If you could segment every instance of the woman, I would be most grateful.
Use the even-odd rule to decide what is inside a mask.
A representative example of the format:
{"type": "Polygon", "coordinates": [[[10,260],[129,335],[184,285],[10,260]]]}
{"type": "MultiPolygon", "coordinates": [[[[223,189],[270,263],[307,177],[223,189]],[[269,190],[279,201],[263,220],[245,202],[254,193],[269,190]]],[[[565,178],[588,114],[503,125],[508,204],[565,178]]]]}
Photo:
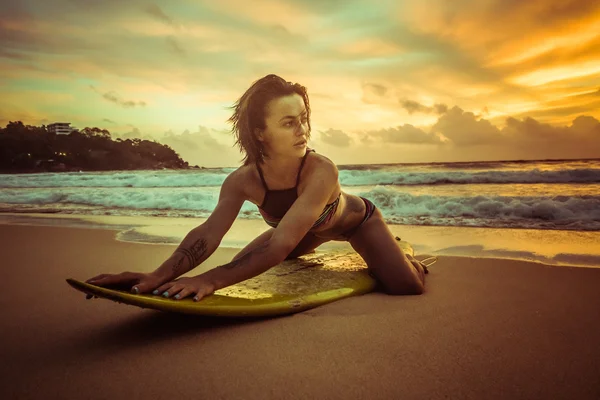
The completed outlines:
{"type": "Polygon", "coordinates": [[[127,287],[134,293],[151,293],[180,300],[192,296],[196,302],[217,290],[256,276],[288,258],[297,257],[312,251],[320,245],[331,240],[349,241],[354,250],[364,259],[371,274],[387,294],[421,294],[424,289],[424,267],[416,260],[403,253],[384,221],[381,213],[369,200],[345,193],[341,190],[336,166],[327,158],[307,148],[311,132],[309,99],[305,87],[288,82],[275,75],[268,75],[254,83],[234,105],[234,114],[229,120],[238,145],[245,155],[243,165],[229,175],[223,183],[216,208],[204,223],[190,231],[175,251],[161,266],[151,273],[126,272],[113,275],[103,274],[86,281],[94,285],[127,287]],[[194,277],[177,278],[202,263],[217,249],[224,235],[230,228],[245,200],[257,205],[262,216],[271,228],[256,238],[237,254],[231,262],[194,277]]]}

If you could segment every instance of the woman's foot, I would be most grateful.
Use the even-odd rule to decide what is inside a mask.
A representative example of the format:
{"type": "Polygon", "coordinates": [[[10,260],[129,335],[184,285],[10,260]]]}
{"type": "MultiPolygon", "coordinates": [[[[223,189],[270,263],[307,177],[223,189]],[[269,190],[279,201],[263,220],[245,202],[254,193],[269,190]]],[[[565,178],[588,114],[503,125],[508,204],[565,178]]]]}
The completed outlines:
{"type": "Polygon", "coordinates": [[[419,267],[423,270],[424,274],[428,274],[429,273],[428,269],[426,265],[420,261],[416,259],[411,255],[410,254],[406,254],[406,255],[409,260],[415,267],[415,268],[419,269],[419,267]]]}
{"type": "MultiPolygon", "coordinates": [[[[420,261],[414,258],[412,255],[406,254],[410,261],[414,264],[415,262],[419,264],[422,268],[425,274],[428,274],[429,272],[427,266],[420,261]]],[[[394,238],[398,241],[401,241],[401,238],[397,236],[394,238]]]]}

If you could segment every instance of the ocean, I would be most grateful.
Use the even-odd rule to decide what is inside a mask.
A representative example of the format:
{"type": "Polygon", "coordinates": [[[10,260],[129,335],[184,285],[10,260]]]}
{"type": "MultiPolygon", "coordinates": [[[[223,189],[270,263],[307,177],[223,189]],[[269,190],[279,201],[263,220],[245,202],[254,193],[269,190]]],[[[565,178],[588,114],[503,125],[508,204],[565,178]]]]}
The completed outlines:
{"type": "MultiPolygon", "coordinates": [[[[388,224],[399,225],[507,228],[553,230],[600,231],[600,160],[570,160],[566,161],[514,161],[367,165],[352,165],[340,166],[340,182],[345,192],[370,198],[382,212],[388,224]]],[[[161,170],[61,173],[13,174],[0,174],[0,212],[136,216],[155,216],[177,218],[193,217],[206,218],[217,204],[220,187],[225,178],[235,168],[214,168],[197,170],[161,170]]],[[[246,201],[238,217],[244,219],[261,219],[256,206],[246,201]]]]}

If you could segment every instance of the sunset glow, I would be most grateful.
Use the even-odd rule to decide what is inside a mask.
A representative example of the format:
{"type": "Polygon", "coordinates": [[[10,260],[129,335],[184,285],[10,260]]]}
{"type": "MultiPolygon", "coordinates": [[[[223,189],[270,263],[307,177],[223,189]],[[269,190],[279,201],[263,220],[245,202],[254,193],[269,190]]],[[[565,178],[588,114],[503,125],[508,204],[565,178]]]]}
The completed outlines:
{"type": "Polygon", "coordinates": [[[354,1],[346,3],[296,0],[244,1],[240,0],[202,1],[185,0],[154,4],[142,0],[93,2],[27,0],[0,4],[0,125],[19,120],[30,125],[42,126],[57,121],[70,121],[76,128],[97,127],[109,130],[114,138],[138,137],[154,139],[173,147],[189,163],[207,166],[236,166],[241,159],[226,122],[232,105],[254,81],[272,72],[307,87],[311,101],[313,134],[310,146],[329,155],[336,163],[464,161],[478,159],[600,158],[600,3],[532,0],[527,2],[426,0],[422,2],[354,1]],[[408,128],[412,133],[393,136],[378,134],[383,131],[405,132],[408,128]],[[582,116],[593,118],[585,125],[573,123],[582,116]],[[509,125],[509,118],[522,123],[509,125]],[[538,124],[525,123],[533,118],[538,124]],[[538,141],[545,146],[531,146],[538,141]]]}

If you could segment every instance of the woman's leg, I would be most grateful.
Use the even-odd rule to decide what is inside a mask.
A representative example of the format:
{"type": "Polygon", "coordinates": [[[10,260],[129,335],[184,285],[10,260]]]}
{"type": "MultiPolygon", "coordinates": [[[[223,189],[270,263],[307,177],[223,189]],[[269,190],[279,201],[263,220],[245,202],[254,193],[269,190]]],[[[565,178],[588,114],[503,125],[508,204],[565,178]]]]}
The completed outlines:
{"type": "Polygon", "coordinates": [[[352,246],[364,259],[370,271],[382,285],[386,293],[399,295],[406,294],[422,294],[424,290],[424,271],[421,265],[416,260],[412,263],[413,258],[406,255],[397,244],[395,238],[387,226],[379,210],[375,209],[371,217],[362,224],[353,234],[349,241],[352,246]]]}
{"type": "Polygon", "coordinates": [[[319,246],[331,240],[320,238],[316,236],[309,232],[305,236],[299,243],[294,250],[290,253],[286,259],[293,259],[312,252],[319,246]]]}
{"type": "Polygon", "coordinates": [[[238,259],[247,253],[253,250],[258,247],[266,241],[271,238],[274,228],[271,228],[261,234],[244,247],[241,251],[236,254],[232,260],[233,261],[238,259]]]}
{"type": "MultiPolygon", "coordinates": [[[[287,259],[297,258],[312,251],[322,244],[330,240],[319,238],[309,232],[299,243],[296,247],[286,258],[287,259]]],[[[274,228],[270,228],[252,241],[239,252],[233,259],[233,261],[256,248],[271,238],[274,228]]]]}

